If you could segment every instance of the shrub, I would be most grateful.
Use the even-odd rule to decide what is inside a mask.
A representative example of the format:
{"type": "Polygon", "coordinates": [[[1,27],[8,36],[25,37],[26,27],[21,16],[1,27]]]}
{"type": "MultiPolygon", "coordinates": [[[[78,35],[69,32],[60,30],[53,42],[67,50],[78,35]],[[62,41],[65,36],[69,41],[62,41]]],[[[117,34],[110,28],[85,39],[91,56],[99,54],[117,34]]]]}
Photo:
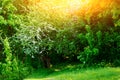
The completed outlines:
{"type": "Polygon", "coordinates": [[[23,65],[22,67],[21,65],[18,61],[14,56],[12,53],[9,42],[8,43],[8,38],[3,39],[5,40],[1,40],[3,41],[4,49],[4,53],[3,53],[6,57],[4,62],[0,62],[0,68],[1,66],[0,71],[0,75],[1,79],[10,80],[17,80],[15,79],[20,80],[21,80],[27,75],[28,75],[29,72],[27,66],[26,69],[23,65]]]}

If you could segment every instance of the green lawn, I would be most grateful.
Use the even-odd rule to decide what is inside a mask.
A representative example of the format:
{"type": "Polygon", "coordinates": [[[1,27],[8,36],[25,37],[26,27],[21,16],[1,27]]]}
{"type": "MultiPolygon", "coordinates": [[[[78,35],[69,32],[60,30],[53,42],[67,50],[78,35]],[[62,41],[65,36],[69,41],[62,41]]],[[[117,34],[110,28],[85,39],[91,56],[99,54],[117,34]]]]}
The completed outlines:
{"type": "Polygon", "coordinates": [[[69,65],[67,66],[63,68],[64,67],[57,69],[59,68],[49,69],[51,70],[47,69],[44,69],[35,71],[29,76],[25,79],[23,80],[120,80],[120,68],[107,67],[105,68],[87,68],[81,69],[77,67],[74,67],[74,65],[69,65]]]}

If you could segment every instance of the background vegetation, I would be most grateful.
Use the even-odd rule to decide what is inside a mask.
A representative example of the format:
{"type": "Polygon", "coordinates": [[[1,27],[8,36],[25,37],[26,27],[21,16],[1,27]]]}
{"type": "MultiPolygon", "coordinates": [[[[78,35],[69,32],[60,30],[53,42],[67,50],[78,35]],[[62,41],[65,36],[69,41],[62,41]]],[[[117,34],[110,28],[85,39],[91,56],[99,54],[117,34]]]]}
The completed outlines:
{"type": "MultiPolygon", "coordinates": [[[[120,11],[119,0],[113,0],[115,1],[108,0],[108,2],[104,1],[106,0],[101,0],[101,3],[98,1],[92,5],[92,1],[88,4],[89,6],[84,5],[82,8],[78,8],[78,9],[72,12],[68,10],[68,12],[64,12],[63,13],[62,8],[56,8],[52,9],[51,5],[55,6],[55,4],[53,4],[46,0],[42,1],[38,0],[31,1],[33,0],[0,0],[0,79],[11,80],[21,80],[30,73],[31,73],[32,69],[49,68],[55,65],[66,62],[69,63],[76,63],[82,65],[81,67],[85,67],[96,66],[100,67],[103,66],[108,66],[115,67],[120,66],[120,11]]],[[[56,5],[61,5],[59,4],[55,3],[57,4],[56,5]]],[[[54,0],[52,1],[55,2],[54,0]]]]}

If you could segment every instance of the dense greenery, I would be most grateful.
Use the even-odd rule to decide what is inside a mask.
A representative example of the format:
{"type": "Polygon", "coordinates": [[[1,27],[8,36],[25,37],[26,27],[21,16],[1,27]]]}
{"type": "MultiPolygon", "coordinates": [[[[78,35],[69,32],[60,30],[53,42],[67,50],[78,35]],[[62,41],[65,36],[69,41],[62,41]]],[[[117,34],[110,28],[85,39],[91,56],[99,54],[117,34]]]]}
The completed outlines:
{"type": "Polygon", "coordinates": [[[92,10],[95,6],[96,5],[91,6],[86,11],[86,6],[84,6],[81,10],[75,11],[77,12],[67,14],[67,16],[63,11],[62,13],[49,9],[49,7],[44,4],[38,4],[39,0],[35,1],[36,2],[29,0],[0,0],[0,77],[1,79],[10,80],[14,80],[18,79],[22,80],[25,76],[29,74],[32,68],[38,69],[44,67],[49,68],[56,64],[65,62],[72,63],[74,62],[82,65],[82,67],[95,66],[120,66],[120,8],[119,4],[120,2],[117,0],[112,1],[104,7],[98,6],[96,10],[92,10]],[[47,6],[49,10],[46,9],[47,6]]]}
{"type": "Polygon", "coordinates": [[[22,22],[21,17],[20,15],[16,14],[16,10],[17,10],[13,4],[11,3],[14,1],[10,0],[0,0],[0,79],[9,80],[19,80],[17,79],[22,80],[27,74],[28,76],[29,70],[28,72],[28,67],[25,67],[23,63],[20,62],[22,61],[19,61],[18,57],[14,54],[13,53],[12,48],[10,42],[10,38],[16,33],[20,26],[22,22]]]}

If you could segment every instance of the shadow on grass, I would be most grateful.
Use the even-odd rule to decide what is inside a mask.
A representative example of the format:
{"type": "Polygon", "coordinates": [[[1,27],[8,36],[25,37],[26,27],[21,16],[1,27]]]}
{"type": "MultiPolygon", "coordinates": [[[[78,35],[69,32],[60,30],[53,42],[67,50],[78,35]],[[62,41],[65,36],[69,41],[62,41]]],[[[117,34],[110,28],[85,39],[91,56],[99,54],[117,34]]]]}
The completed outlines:
{"type": "Polygon", "coordinates": [[[29,76],[28,76],[27,80],[57,80],[55,79],[60,80],[70,80],[69,78],[71,78],[71,80],[79,80],[79,79],[82,80],[110,80],[108,79],[113,80],[118,80],[119,77],[120,79],[119,73],[120,75],[120,68],[102,68],[104,67],[100,68],[91,67],[87,68],[82,68],[81,65],[71,64],[62,64],[58,65],[52,67],[54,68],[48,69],[42,69],[36,70],[29,76]]]}
{"type": "MultiPolygon", "coordinates": [[[[60,75],[67,72],[71,72],[75,70],[75,71],[78,70],[82,69],[81,68],[81,66],[80,65],[72,64],[65,64],[67,63],[63,64],[56,65],[49,69],[44,68],[35,70],[34,69],[33,73],[28,76],[29,79],[32,78],[36,79],[41,78],[45,78],[51,76],[51,75],[54,76],[60,75]]],[[[81,70],[82,72],[84,69],[81,70]]]]}

